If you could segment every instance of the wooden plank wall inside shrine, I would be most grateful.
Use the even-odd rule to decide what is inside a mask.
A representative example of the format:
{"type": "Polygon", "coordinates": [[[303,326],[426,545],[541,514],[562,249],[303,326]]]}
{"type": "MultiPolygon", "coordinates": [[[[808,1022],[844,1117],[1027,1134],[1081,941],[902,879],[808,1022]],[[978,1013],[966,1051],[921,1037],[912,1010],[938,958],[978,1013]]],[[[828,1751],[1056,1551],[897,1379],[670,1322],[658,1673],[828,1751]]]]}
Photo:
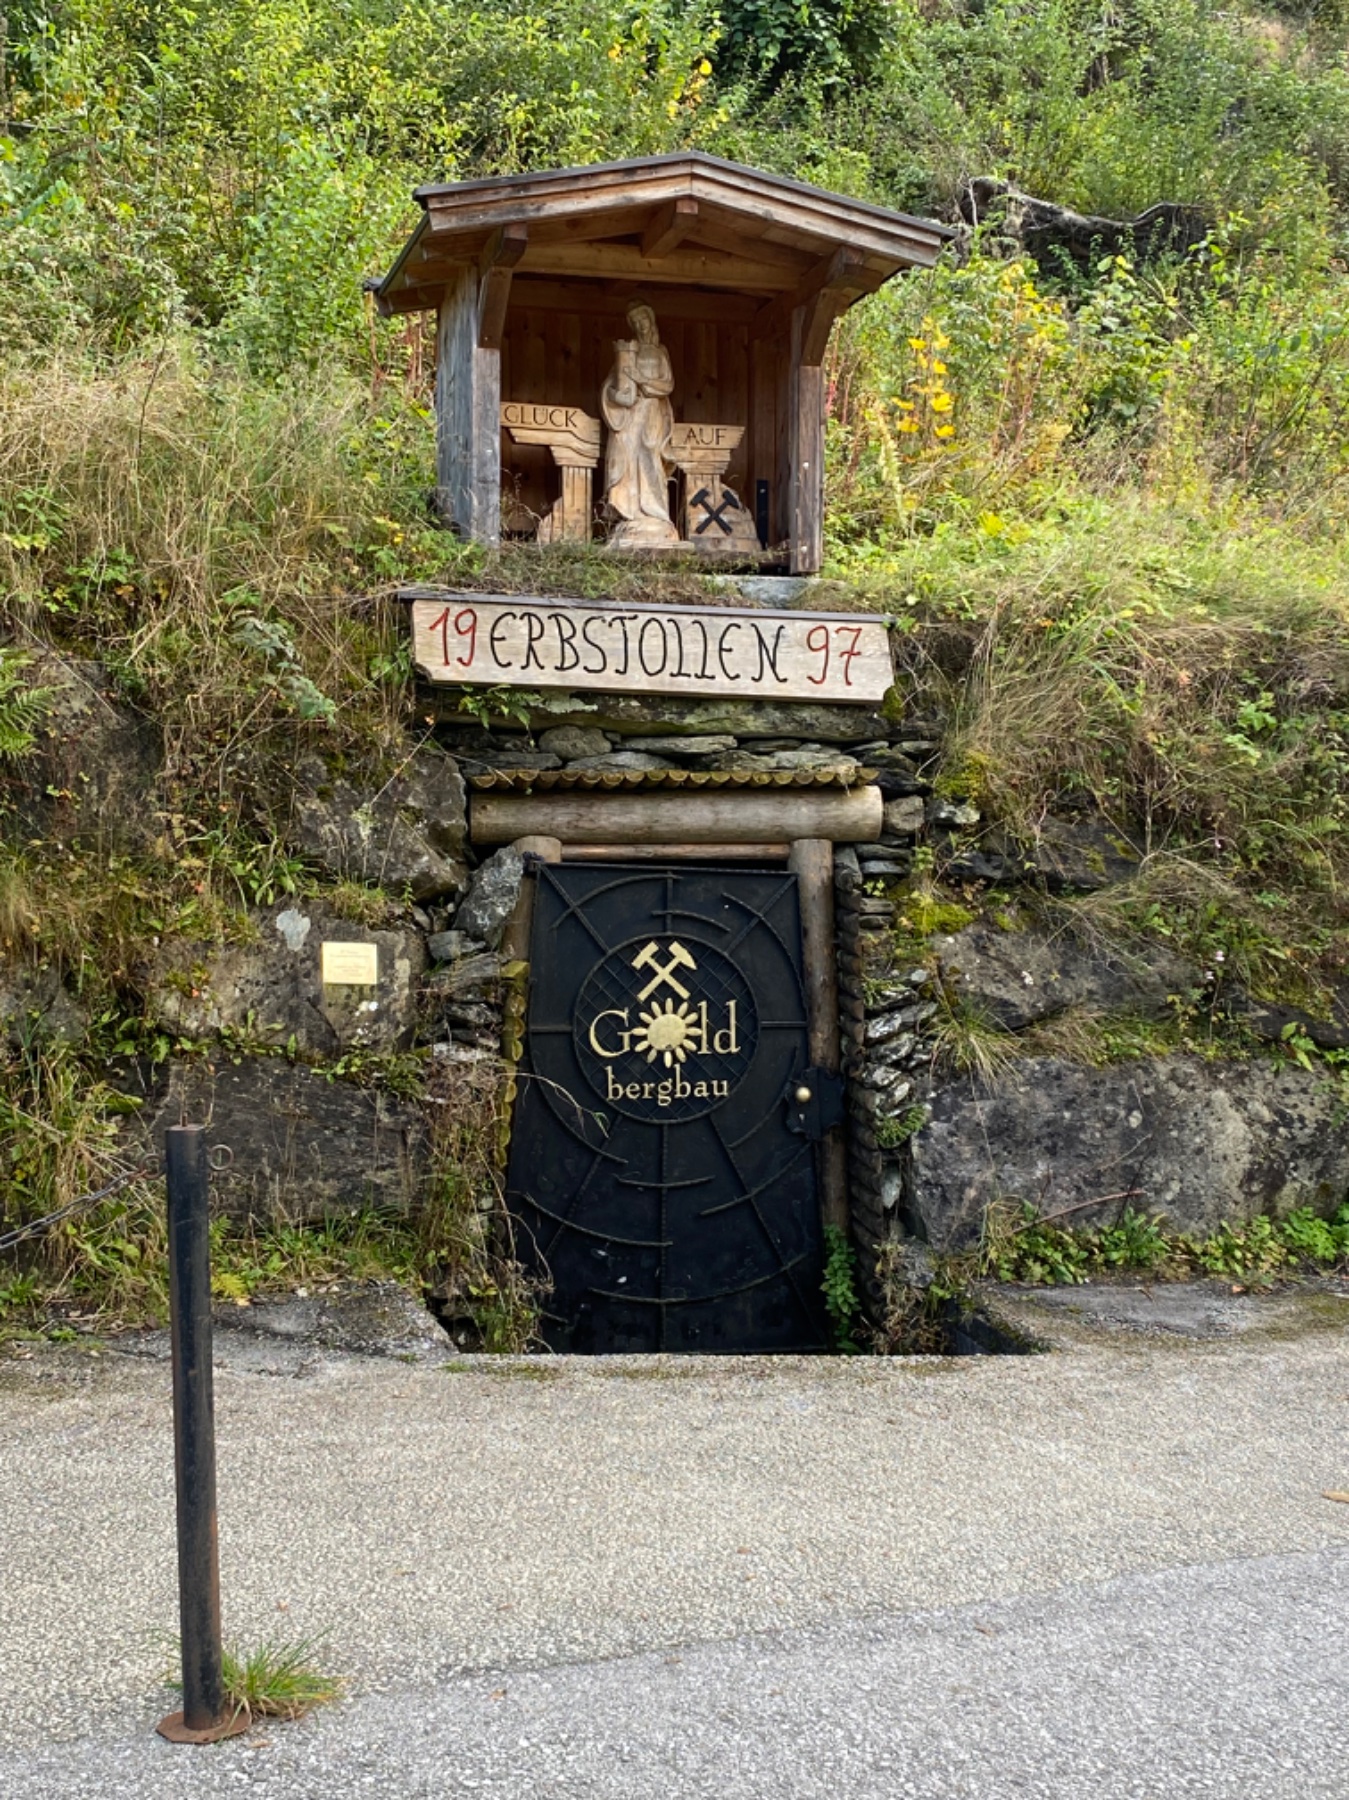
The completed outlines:
{"type": "MultiPolygon", "coordinates": [[[[747,297],[647,287],[640,296],[651,304],[672,367],[674,417],[679,424],[732,426],[744,429],[722,478],[762,529],[766,553],[784,545],[790,530],[788,503],[789,448],[784,437],[789,356],[779,341],[751,336],[751,322],[761,303],[747,297]]],[[[601,389],[615,362],[615,341],[632,336],[625,312],[636,295],[609,295],[582,284],[515,279],[501,346],[501,402],[578,408],[591,419],[599,418],[601,389]]],[[[544,443],[520,443],[504,425],[501,434],[503,530],[507,536],[530,536],[560,497],[563,472],[544,443]]],[[[593,481],[592,515],[604,500],[603,449],[593,481]]],[[[674,473],[671,516],[683,517],[682,475],[674,473]]]]}

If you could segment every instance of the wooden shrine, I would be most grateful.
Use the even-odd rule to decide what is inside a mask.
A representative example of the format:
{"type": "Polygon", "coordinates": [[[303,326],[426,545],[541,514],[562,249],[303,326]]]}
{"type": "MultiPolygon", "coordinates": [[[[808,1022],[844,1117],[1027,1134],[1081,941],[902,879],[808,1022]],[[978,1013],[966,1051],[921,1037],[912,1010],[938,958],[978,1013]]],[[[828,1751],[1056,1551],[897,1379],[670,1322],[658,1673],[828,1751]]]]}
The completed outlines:
{"type": "Polygon", "coordinates": [[[616,549],[702,553],[810,574],[821,562],[825,410],[823,364],[832,324],[847,308],[901,270],[931,265],[950,233],[940,226],[695,151],[595,166],[423,187],[415,192],[424,216],[375,295],[385,315],[438,308],[436,407],[439,509],[450,524],[469,537],[495,546],[504,535],[545,541],[605,539],[616,549]]]}

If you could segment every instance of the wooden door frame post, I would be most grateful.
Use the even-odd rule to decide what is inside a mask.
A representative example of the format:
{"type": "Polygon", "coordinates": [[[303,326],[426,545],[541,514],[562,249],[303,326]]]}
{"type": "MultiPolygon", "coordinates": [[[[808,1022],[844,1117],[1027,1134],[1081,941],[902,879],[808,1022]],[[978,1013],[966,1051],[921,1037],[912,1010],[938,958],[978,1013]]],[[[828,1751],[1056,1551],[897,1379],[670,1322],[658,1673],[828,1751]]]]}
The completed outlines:
{"type": "MultiPolygon", "coordinates": [[[[803,838],[791,842],[787,868],[797,875],[802,932],[804,985],[807,1001],[811,1063],[837,1076],[841,1067],[841,1048],[834,911],[833,842],[827,839],[803,838]]],[[[821,1139],[819,1161],[822,1221],[846,1232],[849,1220],[846,1149],[842,1126],[836,1126],[821,1139]]]]}

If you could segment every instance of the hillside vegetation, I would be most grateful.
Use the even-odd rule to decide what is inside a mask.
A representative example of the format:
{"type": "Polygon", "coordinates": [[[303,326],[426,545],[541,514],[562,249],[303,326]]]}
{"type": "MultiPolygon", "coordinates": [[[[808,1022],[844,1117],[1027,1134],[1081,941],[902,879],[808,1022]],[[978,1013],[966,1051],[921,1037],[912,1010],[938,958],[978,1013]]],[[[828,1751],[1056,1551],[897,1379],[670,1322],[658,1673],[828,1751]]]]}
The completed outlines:
{"type": "MultiPolygon", "coordinates": [[[[617,579],[599,557],[509,550],[494,562],[431,526],[428,330],[421,320],[380,321],[363,291],[411,227],[414,184],[694,146],[967,227],[936,272],[895,283],[851,313],[830,355],[828,573],[903,621],[911,705],[948,719],[946,787],[995,822],[1029,831],[1058,794],[1079,794],[1141,829],[1150,855],[1110,931],[1161,935],[1203,966],[1234,969],[1252,993],[1324,1012],[1347,973],[1345,766],[1349,765],[1349,9],[1341,0],[1218,9],[1196,0],[567,0],[451,7],[438,0],[7,0],[0,82],[0,779],[8,792],[0,919],[6,955],[58,971],[98,1023],[80,1046],[11,1045],[0,1084],[0,1140],[10,1161],[0,1220],[42,1211],[89,1186],[112,1165],[107,1057],[172,1048],[140,1020],[136,946],[176,929],[227,934],[241,907],[303,890],[315,877],[280,841],[257,784],[236,777],[316,743],[353,758],[394,758],[411,722],[409,673],[388,594],[399,581],[456,578],[593,590],[617,579]],[[97,661],[164,739],[164,792],[143,855],[35,834],[20,801],[44,702],[31,683],[48,646],[97,661]],[[1075,211],[1124,220],[1163,202],[1185,209],[1186,231],[1169,240],[1030,241],[1002,206],[970,207],[971,180],[988,177],[1075,211]]],[[[1293,1035],[1281,1051],[1336,1071],[1339,1057],[1293,1035]]]]}

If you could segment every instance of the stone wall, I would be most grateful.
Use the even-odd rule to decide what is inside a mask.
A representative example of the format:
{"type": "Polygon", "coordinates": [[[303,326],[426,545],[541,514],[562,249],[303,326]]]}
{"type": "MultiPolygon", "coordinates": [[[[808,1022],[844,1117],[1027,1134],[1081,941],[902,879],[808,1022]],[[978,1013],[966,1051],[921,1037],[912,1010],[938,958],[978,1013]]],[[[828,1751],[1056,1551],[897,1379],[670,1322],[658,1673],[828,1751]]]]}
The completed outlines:
{"type": "MultiPolygon", "coordinates": [[[[1085,1224],[1108,1220],[1126,1203],[1190,1230],[1306,1203],[1329,1210],[1345,1196],[1349,1130],[1326,1080],[1273,1051],[1290,1025],[1325,1047],[1349,1045],[1349,1003],[1318,1017],[1257,1001],[1158,945],[1102,937],[1083,901],[1134,881],[1143,851],[1126,827],[1066,802],[1020,841],[941,789],[943,720],[863,708],[642,699],[557,699],[511,729],[487,731],[434,695],[441,721],[397,766],[369,772],[307,753],[268,801],[279,832],[321,881],[317,895],[252,909],[219,940],[165,936],[120,976],[124,994],[176,1048],[167,1065],[118,1064],[115,1078],[144,1103],[127,1131],[156,1136],[170,1118],[197,1110],[236,1157],[219,1190],[232,1208],[305,1218],[371,1201],[410,1203],[426,1182],[426,1111],[393,1076],[409,1051],[444,1077],[498,1067],[505,1007],[517,1040],[520,996],[503,977],[498,951],[523,873],[514,850],[475,857],[467,833],[465,776],[487,769],[875,770],[887,804],[879,840],[837,852],[836,879],[852,1216],[866,1280],[881,1242],[898,1234],[946,1251],[975,1242],[990,1205],[1017,1202],[1085,1224]],[[1138,1028],[1173,1021],[1179,1009],[1241,1023],[1252,1055],[1162,1054],[1138,1028]],[[374,992],[323,986],[319,945],[330,938],[375,945],[380,979],[374,992]],[[980,1021],[1006,1066],[985,1075],[950,1068],[951,1016],[980,1021]],[[1128,1021],[1146,1053],[1102,1059],[1077,1050],[1065,1025],[1086,1020],[1098,1038],[1112,1020],[1128,1021]],[[351,885],[381,887],[388,900],[353,906],[351,885]]],[[[118,855],[142,855],[153,844],[159,752],[152,722],[121,701],[101,668],[51,655],[37,672],[58,706],[18,814],[27,838],[55,846],[100,841],[118,855]]],[[[55,968],[12,959],[0,967],[0,1002],[7,1038],[81,1043],[89,1011],[55,968]]]]}

